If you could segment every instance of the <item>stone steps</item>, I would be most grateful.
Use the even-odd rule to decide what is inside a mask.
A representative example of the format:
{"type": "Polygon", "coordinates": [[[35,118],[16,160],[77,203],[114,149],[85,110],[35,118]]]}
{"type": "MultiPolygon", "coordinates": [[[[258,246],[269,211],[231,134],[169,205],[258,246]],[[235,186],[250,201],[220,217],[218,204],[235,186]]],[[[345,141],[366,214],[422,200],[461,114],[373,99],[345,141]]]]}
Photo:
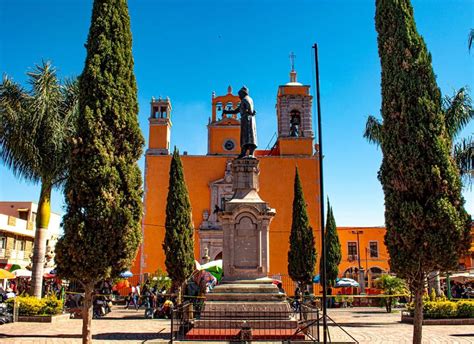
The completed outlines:
{"type": "Polygon", "coordinates": [[[285,294],[261,293],[254,292],[252,293],[241,293],[237,292],[231,293],[217,293],[209,293],[206,297],[206,301],[282,301],[286,299],[285,294]]]}

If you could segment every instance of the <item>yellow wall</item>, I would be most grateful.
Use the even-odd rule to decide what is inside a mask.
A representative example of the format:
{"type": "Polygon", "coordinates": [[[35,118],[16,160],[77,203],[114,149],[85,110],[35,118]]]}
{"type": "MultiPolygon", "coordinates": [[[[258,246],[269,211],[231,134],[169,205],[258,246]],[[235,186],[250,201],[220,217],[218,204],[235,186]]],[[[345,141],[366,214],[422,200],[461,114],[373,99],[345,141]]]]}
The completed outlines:
{"type": "MultiPolygon", "coordinates": [[[[270,226],[270,274],[287,274],[287,256],[292,217],[293,188],[295,167],[298,166],[309,214],[310,223],[314,230],[316,244],[320,253],[319,204],[315,196],[319,194],[317,161],[316,157],[260,157],[260,197],[269,203],[271,207],[276,209],[276,215],[270,226]]],[[[144,234],[142,273],[153,272],[158,268],[165,270],[162,246],[165,230],[165,216],[166,200],[168,191],[170,156],[146,156],[146,175],[145,214],[143,222],[144,234]]],[[[192,207],[192,214],[195,230],[195,257],[199,260],[198,234],[197,230],[202,220],[203,211],[210,208],[210,192],[209,183],[223,177],[226,163],[229,158],[221,156],[181,156],[192,207]]],[[[134,268],[135,273],[139,273],[138,258],[134,268]]]]}
{"type": "Polygon", "coordinates": [[[239,154],[241,149],[240,148],[240,124],[235,125],[221,126],[214,126],[209,128],[209,149],[208,154],[239,154]],[[235,145],[234,149],[230,151],[224,149],[224,143],[227,139],[231,139],[234,141],[235,145]]]}
{"type": "Polygon", "coordinates": [[[154,149],[152,148],[165,149],[169,149],[168,144],[170,141],[170,128],[169,124],[158,124],[160,125],[154,124],[156,125],[150,125],[149,134],[149,148],[154,149]]]}
{"type": "Polygon", "coordinates": [[[287,137],[289,138],[279,138],[278,142],[279,146],[279,150],[281,155],[313,155],[313,138],[287,137]]]}

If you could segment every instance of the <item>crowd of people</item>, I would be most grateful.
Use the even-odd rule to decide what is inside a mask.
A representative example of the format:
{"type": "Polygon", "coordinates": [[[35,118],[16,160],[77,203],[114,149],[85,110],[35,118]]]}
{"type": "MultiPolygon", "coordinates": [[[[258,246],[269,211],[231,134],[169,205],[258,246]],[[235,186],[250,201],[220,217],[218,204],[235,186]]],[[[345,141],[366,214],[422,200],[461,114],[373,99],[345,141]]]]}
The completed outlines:
{"type": "Polygon", "coordinates": [[[126,301],[125,308],[127,309],[133,307],[137,310],[142,307],[145,308],[145,318],[169,318],[171,315],[171,311],[174,304],[173,297],[167,294],[166,286],[160,289],[156,286],[151,285],[150,281],[148,279],[143,285],[137,284],[131,287],[131,291],[126,298],[125,303],[126,301]]]}
{"type": "MultiPolygon", "coordinates": [[[[31,278],[19,277],[15,279],[11,279],[6,281],[6,287],[0,286],[0,297],[3,296],[4,297],[8,293],[9,297],[14,297],[18,295],[24,295],[28,294],[31,288],[31,278]]],[[[56,278],[43,279],[43,286],[42,295],[46,296],[54,294],[57,298],[61,298],[62,293],[64,290],[61,280],[56,278]]]]}
{"type": "MultiPolygon", "coordinates": [[[[468,282],[464,283],[458,282],[451,282],[451,287],[450,289],[451,293],[451,297],[455,299],[474,299],[474,282],[468,282]]],[[[447,286],[445,283],[442,287],[444,293],[446,297],[448,297],[447,286]]]]}

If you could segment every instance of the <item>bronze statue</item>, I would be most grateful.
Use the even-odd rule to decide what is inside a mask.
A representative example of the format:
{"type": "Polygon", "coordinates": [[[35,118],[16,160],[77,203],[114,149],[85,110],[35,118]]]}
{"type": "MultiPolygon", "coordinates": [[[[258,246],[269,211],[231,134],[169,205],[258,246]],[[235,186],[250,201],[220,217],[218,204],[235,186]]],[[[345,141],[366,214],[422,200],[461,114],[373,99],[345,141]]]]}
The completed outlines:
{"type": "Polygon", "coordinates": [[[238,94],[241,100],[239,107],[235,109],[231,110],[223,110],[223,114],[235,114],[240,113],[241,128],[240,139],[241,153],[238,157],[238,159],[248,156],[250,158],[254,158],[254,152],[257,147],[257,141],[256,122],[255,118],[256,112],[254,109],[253,99],[249,96],[249,90],[244,86],[239,90],[238,94]],[[247,151],[249,152],[247,156],[247,151]]]}

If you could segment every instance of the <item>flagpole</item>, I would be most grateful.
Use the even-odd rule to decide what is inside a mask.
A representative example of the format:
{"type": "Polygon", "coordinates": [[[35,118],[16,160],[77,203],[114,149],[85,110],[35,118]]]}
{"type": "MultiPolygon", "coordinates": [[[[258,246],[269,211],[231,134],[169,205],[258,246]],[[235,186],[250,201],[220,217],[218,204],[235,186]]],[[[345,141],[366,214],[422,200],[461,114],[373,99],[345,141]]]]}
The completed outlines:
{"type": "Polygon", "coordinates": [[[321,116],[320,95],[319,74],[318,51],[318,46],[315,42],[313,46],[315,54],[316,85],[317,103],[318,131],[318,151],[319,159],[320,193],[320,206],[321,242],[322,250],[321,248],[322,271],[320,271],[321,283],[323,287],[322,307],[323,315],[323,343],[327,343],[328,334],[327,317],[327,290],[326,267],[326,250],[325,241],[324,218],[325,214],[324,209],[324,194],[323,171],[323,155],[322,132],[321,116]]]}

